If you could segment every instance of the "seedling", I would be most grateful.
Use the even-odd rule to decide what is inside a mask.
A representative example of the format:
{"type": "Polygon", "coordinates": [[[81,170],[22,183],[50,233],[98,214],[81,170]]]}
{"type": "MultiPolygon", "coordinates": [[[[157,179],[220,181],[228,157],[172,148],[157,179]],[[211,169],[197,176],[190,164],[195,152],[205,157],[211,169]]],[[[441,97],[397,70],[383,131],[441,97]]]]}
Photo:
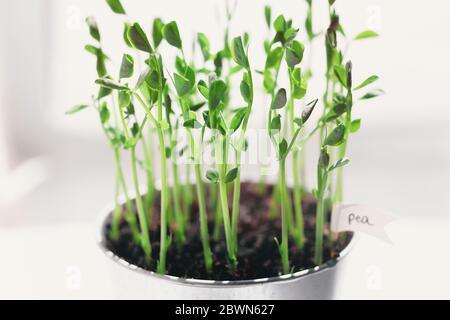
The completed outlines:
{"type": "MultiPolygon", "coordinates": [[[[231,274],[238,274],[240,265],[240,217],[242,213],[242,159],[249,146],[247,138],[257,90],[254,81],[260,80],[270,100],[267,116],[268,135],[274,146],[279,167],[279,176],[273,192],[270,217],[276,220],[279,207],[281,214],[280,240],[276,239],[282,265],[280,275],[305,267],[292,265],[290,246],[302,252],[309,243],[314,243],[316,265],[323,264],[324,231],[327,226],[327,214],[332,204],[343,200],[343,167],[349,163],[346,153],[350,135],[358,131],[362,120],[353,118],[354,94],[378,80],[378,76],[370,76],[359,85],[353,86],[352,62],[344,63],[347,54],[339,49],[340,39],[346,35],[334,8],[335,1],[329,1],[330,24],[325,33],[314,33],[312,0],[306,0],[307,10],[304,30],[293,26],[293,21],[280,14],[274,19],[271,7],[265,7],[264,18],[272,37],[264,43],[266,58],[264,69],[256,72],[248,49],[251,45],[249,35],[230,37],[230,25],[235,8],[227,7],[227,21],[222,49],[214,51],[206,33],[198,32],[194,46],[201,52],[202,64],[197,63],[195,52],[190,58],[177,22],[166,23],[160,18],[154,18],[151,32],[146,32],[139,23],[126,22],[121,36],[127,47],[121,58],[120,69],[111,73],[108,68],[110,59],[103,50],[99,28],[93,16],[85,19],[94,44],[86,45],[85,49],[95,56],[99,91],[90,104],[77,105],[66,113],[73,114],[89,108],[98,112],[101,127],[112,148],[115,162],[115,204],[108,236],[114,244],[120,241],[122,219],[128,223],[134,245],[142,249],[148,269],[164,274],[170,271],[170,253],[183,254],[192,239],[192,230],[198,230],[202,248],[204,269],[213,279],[216,264],[211,241],[226,248],[227,267],[231,274]],[[317,185],[313,192],[317,203],[314,239],[306,239],[302,196],[307,192],[305,181],[305,146],[317,132],[320,140],[320,154],[317,166],[317,185]],[[304,67],[305,52],[312,60],[313,56],[308,49],[321,34],[325,34],[326,68],[326,88],[322,101],[323,112],[312,126],[314,109],[320,104],[318,98],[306,104],[308,82],[312,75],[311,65],[304,67]],[[134,199],[128,191],[122,161],[123,154],[130,156],[134,199]],[[159,156],[161,187],[158,194],[155,186],[154,153],[159,156]],[[209,169],[202,163],[207,144],[211,146],[215,161],[209,169]],[[240,108],[232,105],[231,94],[238,82],[240,108]],[[147,191],[140,190],[139,169],[145,170],[147,191]],[[172,49],[176,54],[174,68],[164,53],[172,49]],[[195,198],[189,177],[191,168],[195,171],[195,198]],[[189,160],[188,164],[176,162],[180,154],[189,160]],[[191,218],[190,213],[192,208],[198,208],[198,217],[191,218]],[[153,214],[159,204],[160,220],[156,221],[153,214]],[[292,189],[287,184],[288,171],[293,177],[292,189]],[[187,136],[186,145],[180,145],[179,135],[187,136]],[[282,88],[280,84],[285,77],[290,86],[282,88]],[[118,198],[122,192],[126,198],[123,206],[118,198]],[[303,30],[306,37],[306,42],[299,41],[303,30]],[[179,178],[184,165],[186,179],[179,178]],[[292,168],[287,168],[287,159],[292,159],[292,168]],[[209,226],[214,228],[211,236],[209,226]]],[[[114,13],[129,19],[120,0],[105,0],[114,13]]],[[[360,95],[359,101],[380,96],[384,91],[376,89],[360,95]]],[[[352,38],[357,41],[377,36],[377,32],[366,30],[352,38]]],[[[261,178],[260,196],[266,195],[264,182],[261,178]]]]}

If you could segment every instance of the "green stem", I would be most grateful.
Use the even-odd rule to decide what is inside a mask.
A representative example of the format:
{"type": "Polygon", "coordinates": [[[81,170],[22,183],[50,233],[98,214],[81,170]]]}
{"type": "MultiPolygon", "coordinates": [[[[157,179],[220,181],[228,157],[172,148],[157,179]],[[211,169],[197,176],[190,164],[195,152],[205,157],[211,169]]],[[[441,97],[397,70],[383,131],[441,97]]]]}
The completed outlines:
{"type": "Polygon", "coordinates": [[[286,171],[285,166],[286,166],[285,159],[280,160],[280,192],[282,200],[281,202],[282,204],[281,214],[282,220],[282,237],[280,246],[280,251],[282,262],[283,274],[288,274],[290,271],[289,259],[288,246],[288,235],[289,231],[288,220],[288,213],[286,205],[288,201],[287,196],[286,171]]]}
{"type": "Polygon", "coordinates": [[[158,119],[159,123],[157,133],[158,133],[159,147],[160,156],[161,172],[162,187],[161,188],[161,209],[160,216],[161,214],[160,231],[160,255],[157,270],[158,273],[162,274],[166,274],[166,259],[168,247],[167,236],[167,229],[168,225],[167,218],[168,196],[167,168],[165,149],[164,133],[161,126],[162,118],[162,89],[158,96],[158,119]]]}
{"type": "Polygon", "coordinates": [[[119,200],[119,191],[120,185],[118,169],[118,164],[116,160],[116,166],[115,187],[115,207],[113,215],[110,237],[113,241],[117,241],[119,237],[119,229],[120,221],[122,217],[123,210],[119,200]]]}
{"type": "Polygon", "coordinates": [[[190,179],[190,175],[191,167],[188,163],[185,166],[185,177],[186,175],[185,181],[183,187],[183,194],[182,192],[183,200],[183,210],[186,223],[190,223],[190,212],[193,201],[193,190],[192,185],[190,179]]]}
{"type": "Polygon", "coordinates": [[[325,205],[325,191],[327,190],[328,182],[328,175],[327,168],[322,168],[320,162],[317,169],[318,177],[318,184],[316,200],[317,199],[316,217],[315,248],[315,261],[316,265],[321,265],[323,257],[323,243],[324,229],[326,208],[325,205]]]}
{"type": "Polygon", "coordinates": [[[177,241],[180,247],[185,240],[185,221],[182,212],[180,200],[181,196],[180,191],[179,172],[178,167],[175,162],[172,162],[173,177],[174,181],[173,192],[173,197],[175,213],[175,217],[177,225],[176,227],[177,241]]]}
{"type": "Polygon", "coordinates": [[[201,165],[199,164],[195,164],[196,185],[197,193],[199,209],[200,223],[200,228],[203,250],[204,257],[205,267],[209,274],[212,270],[212,264],[213,262],[211,248],[210,250],[209,237],[207,215],[205,195],[205,191],[204,184],[202,180],[201,165]]]}
{"type": "MultiPolygon", "coordinates": [[[[145,197],[145,207],[147,214],[149,218],[149,225],[153,224],[152,223],[154,199],[155,195],[155,181],[153,171],[153,164],[150,151],[152,148],[152,144],[149,142],[148,145],[145,138],[143,134],[142,136],[141,136],[144,154],[145,169],[147,177],[147,191],[145,197]]],[[[152,138],[151,134],[148,141],[152,141],[152,138]]]]}
{"type": "Polygon", "coordinates": [[[135,151],[135,145],[131,149],[131,161],[133,181],[136,195],[136,205],[138,213],[139,221],[141,229],[141,235],[142,247],[144,251],[147,262],[148,264],[151,259],[151,246],[148,226],[142,199],[139,189],[139,183],[137,173],[137,163],[135,151]]]}
{"type": "MultiPolygon", "coordinates": [[[[295,237],[297,245],[302,250],[304,246],[304,227],[302,207],[301,200],[301,192],[302,192],[299,179],[299,166],[299,155],[298,148],[294,148],[293,153],[292,169],[294,184],[293,192],[294,196],[294,207],[296,222],[296,237],[295,237]]],[[[295,117],[294,106],[294,100],[293,96],[294,86],[292,77],[290,71],[290,90],[291,92],[289,102],[290,126],[292,142],[293,144],[298,136],[299,130],[295,130],[295,125],[294,121],[295,117]]]]}
{"type": "Polygon", "coordinates": [[[240,197],[241,177],[240,171],[241,163],[241,153],[244,147],[245,141],[245,136],[253,104],[253,82],[252,73],[250,68],[248,68],[247,73],[249,78],[250,92],[251,92],[246,111],[246,113],[237,146],[236,155],[236,166],[238,170],[237,176],[234,181],[233,196],[232,219],[232,228],[234,247],[236,256],[238,252],[238,232],[239,210],[240,197]]]}
{"type": "Polygon", "coordinates": [[[201,146],[201,142],[197,150],[194,138],[190,129],[186,129],[190,139],[190,144],[191,152],[195,160],[194,168],[195,172],[196,186],[199,211],[200,228],[203,251],[205,267],[209,274],[212,270],[212,266],[213,262],[212,253],[210,248],[209,237],[208,223],[206,202],[205,195],[205,189],[204,184],[202,178],[201,157],[202,151],[201,146]]]}
{"type": "MultiPolygon", "coordinates": [[[[233,236],[231,227],[229,207],[228,200],[228,190],[227,185],[225,181],[227,171],[226,158],[227,160],[226,151],[226,139],[223,139],[223,141],[215,141],[215,151],[218,162],[219,180],[219,193],[222,213],[225,232],[226,242],[228,257],[230,264],[233,269],[236,265],[236,258],[235,254],[233,236]]],[[[221,137],[216,137],[217,140],[221,137]]]]}
{"type": "MultiPolygon", "coordinates": [[[[219,200],[216,204],[215,209],[214,222],[213,239],[217,241],[221,240],[220,239],[221,233],[221,229],[223,222],[222,211],[221,207],[221,203],[219,200]]],[[[219,198],[218,197],[218,195],[217,195],[215,199],[219,198]]]]}
{"type": "Polygon", "coordinates": [[[274,185],[274,189],[272,193],[272,200],[271,205],[269,211],[269,216],[271,219],[275,219],[277,212],[277,208],[279,207],[280,199],[280,190],[279,185],[278,183],[274,185]]]}

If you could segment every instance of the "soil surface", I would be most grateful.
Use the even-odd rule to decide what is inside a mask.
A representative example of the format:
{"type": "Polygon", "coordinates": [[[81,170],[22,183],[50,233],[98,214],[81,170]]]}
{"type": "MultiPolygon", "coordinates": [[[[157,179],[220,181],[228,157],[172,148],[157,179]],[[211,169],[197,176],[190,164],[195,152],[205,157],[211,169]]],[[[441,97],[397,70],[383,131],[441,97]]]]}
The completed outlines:
{"type": "MultiPolygon", "coordinates": [[[[172,245],[167,254],[167,274],[177,277],[216,280],[246,280],[278,276],[282,270],[280,255],[274,238],[281,239],[281,221],[279,211],[275,218],[270,218],[269,213],[272,200],[272,186],[266,186],[262,192],[256,184],[244,183],[241,187],[240,216],[238,235],[239,241],[238,265],[236,270],[232,271],[228,268],[225,239],[222,225],[220,238],[216,241],[212,235],[214,227],[212,220],[214,209],[208,207],[210,243],[214,258],[213,272],[209,275],[204,268],[203,255],[198,219],[198,208],[196,204],[192,205],[190,212],[191,222],[187,231],[187,239],[182,249],[177,245],[174,232],[172,245]]],[[[146,264],[144,253],[140,247],[134,244],[128,224],[122,220],[120,227],[120,237],[115,243],[105,236],[106,247],[120,257],[130,263],[151,271],[155,271],[159,253],[159,244],[160,229],[158,224],[159,220],[159,199],[155,199],[156,204],[153,209],[153,223],[150,229],[151,234],[153,260],[150,264],[146,264]]],[[[299,250],[291,236],[289,243],[289,254],[291,266],[294,272],[314,267],[315,212],[316,206],[314,197],[307,193],[303,198],[302,204],[304,216],[305,234],[305,244],[303,250],[299,250]]],[[[324,242],[324,262],[330,260],[334,254],[346,247],[352,237],[351,233],[341,234],[336,242],[331,243],[327,224],[325,229],[324,242]]],[[[105,235],[109,235],[111,216],[109,216],[104,231],[105,235]]],[[[218,200],[208,201],[215,204],[218,200]]]]}

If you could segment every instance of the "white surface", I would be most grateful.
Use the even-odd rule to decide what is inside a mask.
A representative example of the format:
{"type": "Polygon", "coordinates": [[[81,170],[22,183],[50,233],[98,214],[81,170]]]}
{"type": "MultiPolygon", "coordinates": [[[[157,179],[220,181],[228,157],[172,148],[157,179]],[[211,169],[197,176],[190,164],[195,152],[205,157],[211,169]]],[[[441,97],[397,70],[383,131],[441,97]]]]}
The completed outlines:
{"type": "MultiPolygon", "coordinates": [[[[96,246],[94,234],[95,228],[93,224],[57,224],[43,227],[21,228],[12,231],[0,229],[0,251],[3,257],[0,275],[0,299],[26,298],[63,299],[113,299],[119,296],[115,291],[114,280],[109,275],[102,252],[96,246]]],[[[394,243],[393,247],[368,236],[360,236],[350,255],[346,258],[342,273],[338,283],[336,299],[450,299],[450,277],[448,273],[450,266],[450,252],[441,244],[450,243],[450,236],[448,232],[450,226],[449,222],[431,223],[426,221],[400,219],[390,225],[388,232],[394,243]]],[[[145,293],[136,292],[132,298],[144,297],[145,293]]]]}

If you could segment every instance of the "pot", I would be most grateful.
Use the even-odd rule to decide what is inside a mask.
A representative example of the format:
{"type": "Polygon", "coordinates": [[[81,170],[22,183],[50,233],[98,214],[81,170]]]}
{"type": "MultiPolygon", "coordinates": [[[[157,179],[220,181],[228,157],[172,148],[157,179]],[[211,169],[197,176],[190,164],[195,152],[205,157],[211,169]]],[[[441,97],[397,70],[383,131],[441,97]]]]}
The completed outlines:
{"type": "Polygon", "coordinates": [[[98,232],[98,244],[105,257],[105,262],[110,272],[111,280],[117,290],[117,297],[121,299],[148,299],[189,300],[295,300],[333,299],[335,288],[342,265],[343,258],[350,252],[355,240],[354,235],[348,245],[334,258],[319,266],[292,274],[275,277],[241,281],[219,281],[195,279],[188,279],[167,275],[162,275],[143,269],[124,260],[111,251],[106,246],[106,225],[114,207],[110,207],[101,214],[101,220],[98,232]]]}

